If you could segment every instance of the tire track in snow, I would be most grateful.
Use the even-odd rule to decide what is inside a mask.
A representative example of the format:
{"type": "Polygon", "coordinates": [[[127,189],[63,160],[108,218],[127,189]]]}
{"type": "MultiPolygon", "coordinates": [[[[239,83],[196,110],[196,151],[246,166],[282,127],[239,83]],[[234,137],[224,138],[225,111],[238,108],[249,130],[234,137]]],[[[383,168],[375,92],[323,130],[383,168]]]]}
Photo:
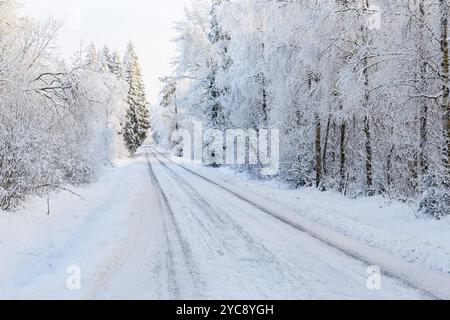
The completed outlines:
{"type": "Polygon", "coordinates": [[[175,260],[176,256],[174,247],[170,237],[171,232],[170,227],[172,227],[177,239],[183,259],[183,261],[187,268],[190,276],[193,287],[197,292],[195,293],[200,293],[201,291],[199,287],[200,280],[198,269],[194,261],[191,248],[189,244],[185,239],[182,233],[169,202],[166,194],[162,188],[160,182],[154,172],[148,152],[146,153],[146,157],[148,165],[148,171],[151,179],[159,194],[161,208],[168,216],[170,221],[169,223],[164,219],[164,232],[168,246],[167,257],[167,266],[169,274],[169,289],[176,299],[181,296],[181,288],[177,276],[176,264],[175,260]]]}
{"type": "MultiPolygon", "coordinates": [[[[299,231],[320,242],[350,257],[367,265],[374,265],[374,263],[367,258],[356,252],[351,252],[340,246],[322,237],[316,233],[307,229],[299,224],[275,212],[264,207],[259,204],[248,199],[244,196],[235,191],[232,190],[182,165],[175,162],[162,153],[153,148],[154,153],[161,156],[174,165],[199,178],[238,198],[243,201],[279,221],[299,231]]],[[[407,287],[417,290],[432,299],[441,300],[442,298],[430,291],[422,288],[418,286],[413,282],[407,279],[405,279],[390,271],[383,270],[382,274],[390,278],[398,281],[402,283],[407,287]]]]}
{"type": "MultiPolygon", "coordinates": [[[[209,219],[212,224],[216,226],[226,226],[227,224],[231,225],[241,238],[245,239],[248,247],[251,251],[256,250],[262,254],[260,255],[269,255],[273,256],[271,252],[267,248],[255,241],[255,239],[238,224],[229,214],[222,210],[217,210],[201,195],[197,192],[191,183],[177,173],[163,162],[156,158],[159,163],[163,166],[172,177],[179,181],[185,182],[177,185],[187,194],[190,195],[192,200],[196,203],[197,207],[205,213],[205,217],[209,219]]],[[[207,226],[196,216],[193,217],[199,222],[212,237],[212,235],[207,226]]]]}
{"type": "MultiPolygon", "coordinates": [[[[230,235],[231,233],[235,234],[237,239],[244,240],[249,261],[253,259],[269,266],[284,279],[285,283],[293,283],[300,284],[304,287],[308,286],[307,280],[299,274],[293,273],[291,269],[281,263],[276,255],[256,239],[231,217],[231,215],[224,210],[216,209],[197,191],[192,183],[175,171],[162,161],[155,156],[155,158],[161,166],[165,168],[165,172],[167,176],[171,175],[172,183],[179,182],[175,185],[180,188],[185,194],[189,195],[191,200],[195,203],[198,209],[203,213],[201,216],[209,220],[208,226],[215,228],[214,234],[221,239],[216,239],[202,220],[195,214],[194,218],[210,237],[209,241],[213,241],[219,244],[221,250],[227,250],[229,255],[237,255],[233,248],[229,248],[229,241],[224,238],[224,234],[230,235]],[[224,232],[225,229],[229,229],[229,232],[224,232]]],[[[241,210],[241,207],[231,201],[227,201],[228,205],[233,207],[237,211],[241,210]]],[[[226,254],[222,252],[222,255],[226,254]]]]}

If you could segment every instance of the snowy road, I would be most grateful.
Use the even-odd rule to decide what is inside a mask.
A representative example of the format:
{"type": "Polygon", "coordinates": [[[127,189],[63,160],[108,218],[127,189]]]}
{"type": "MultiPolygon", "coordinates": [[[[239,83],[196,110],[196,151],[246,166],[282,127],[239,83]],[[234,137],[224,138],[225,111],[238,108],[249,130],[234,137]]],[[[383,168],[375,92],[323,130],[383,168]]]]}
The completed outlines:
{"type": "Polygon", "coordinates": [[[149,192],[157,195],[158,201],[149,209],[153,213],[143,218],[143,230],[149,230],[142,237],[134,251],[134,256],[126,262],[103,290],[99,291],[97,298],[173,298],[177,299],[206,298],[240,299],[269,298],[424,298],[423,294],[392,279],[384,279],[382,291],[370,291],[366,285],[366,265],[278,220],[249,203],[173,163],[163,156],[150,151],[146,156],[148,160],[148,177],[153,185],[149,192]]]}
{"type": "MultiPolygon", "coordinates": [[[[367,264],[275,217],[236,194],[226,191],[221,187],[178,165],[148,147],[126,164],[118,167],[92,190],[84,195],[85,200],[73,199],[58,210],[74,212],[72,219],[55,216],[54,232],[43,231],[24,244],[9,238],[18,233],[13,224],[1,243],[0,252],[4,258],[0,280],[0,297],[7,298],[120,299],[310,299],[314,298],[331,299],[400,299],[431,298],[424,291],[415,289],[403,282],[382,275],[382,290],[368,290],[367,285],[367,264]],[[78,265],[82,272],[82,289],[69,291],[66,286],[66,270],[69,265],[78,265]],[[62,220],[67,220],[67,226],[60,225],[62,220]],[[13,248],[13,243],[22,248],[13,248]]],[[[44,225],[48,228],[49,220],[44,225]]]]}

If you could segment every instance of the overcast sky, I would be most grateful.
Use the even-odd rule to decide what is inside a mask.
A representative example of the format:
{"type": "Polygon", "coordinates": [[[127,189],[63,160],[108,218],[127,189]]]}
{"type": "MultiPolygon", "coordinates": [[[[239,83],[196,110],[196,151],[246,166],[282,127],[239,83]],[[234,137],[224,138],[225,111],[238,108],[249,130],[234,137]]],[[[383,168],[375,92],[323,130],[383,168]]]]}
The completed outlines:
{"type": "Polygon", "coordinates": [[[92,41],[100,47],[108,43],[112,49],[116,48],[123,52],[129,40],[134,42],[140,56],[149,98],[152,102],[156,102],[160,87],[158,77],[166,75],[170,70],[170,59],[174,53],[174,44],[170,41],[175,37],[174,22],[182,18],[184,9],[191,0],[163,0],[159,1],[145,0],[20,0],[24,5],[25,14],[38,18],[50,15],[62,21],[64,25],[59,35],[59,44],[63,54],[69,57],[79,46],[81,38],[88,43],[92,41]]]}

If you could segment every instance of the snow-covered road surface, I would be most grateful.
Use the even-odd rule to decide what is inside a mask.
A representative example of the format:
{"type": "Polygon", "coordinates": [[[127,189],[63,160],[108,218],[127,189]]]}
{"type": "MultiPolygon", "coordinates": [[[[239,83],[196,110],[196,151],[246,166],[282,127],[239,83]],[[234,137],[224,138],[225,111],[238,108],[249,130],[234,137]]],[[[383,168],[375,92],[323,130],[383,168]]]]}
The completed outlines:
{"type": "Polygon", "coordinates": [[[43,217],[33,225],[41,225],[41,229],[24,239],[18,235],[23,227],[14,217],[10,217],[9,227],[0,219],[0,259],[1,266],[0,284],[0,298],[120,299],[317,299],[420,299],[433,298],[426,291],[409,285],[403,280],[382,275],[381,290],[369,290],[367,286],[367,264],[357,257],[318,239],[290,224],[277,218],[238,195],[226,191],[221,187],[187,170],[149,148],[144,148],[135,158],[118,166],[101,181],[82,194],[84,200],[67,195],[59,195],[69,200],[57,207],[50,217],[43,217]],[[82,285],[80,290],[67,290],[68,266],[80,266],[82,285]]]}

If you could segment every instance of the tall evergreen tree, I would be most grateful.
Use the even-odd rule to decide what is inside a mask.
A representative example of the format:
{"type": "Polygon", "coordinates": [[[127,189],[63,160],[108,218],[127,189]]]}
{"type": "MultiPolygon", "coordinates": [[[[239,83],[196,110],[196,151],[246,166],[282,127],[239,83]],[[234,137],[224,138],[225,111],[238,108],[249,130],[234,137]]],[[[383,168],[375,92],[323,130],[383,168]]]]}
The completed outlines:
{"type": "Polygon", "coordinates": [[[108,72],[112,72],[112,68],[111,70],[112,64],[112,58],[110,50],[108,46],[106,45],[105,45],[102,50],[101,59],[100,59],[104,70],[108,72]]]}
{"type": "Polygon", "coordinates": [[[110,67],[110,72],[114,74],[118,79],[122,79],[123,75],[123,69],[122,62],[120,56],[120,55],[116,49],[112,54],[111,56],[110,67]]]}
{"type": "Polygon", "coordinates": [[[98,51],[94,43],[92,43],[88,46],[85,60],[85,64],[87,69],[98,72],[104,71],[103,67],[99,59],[98,55],[98,51]]]}
{"type": "Polygon", "coordinates": [[[150,126],[150,117],[146,101],[145,88],[142,77],[141,67],[133,45],[131,42],[128,46],[124,63],[126,80],[129,86],[128,99],[128,108],[126,116],[125,131],[124,137],[128,148],[131,153],[136,152],[139,147],[143,144],[147,137],[150,126]]]}

